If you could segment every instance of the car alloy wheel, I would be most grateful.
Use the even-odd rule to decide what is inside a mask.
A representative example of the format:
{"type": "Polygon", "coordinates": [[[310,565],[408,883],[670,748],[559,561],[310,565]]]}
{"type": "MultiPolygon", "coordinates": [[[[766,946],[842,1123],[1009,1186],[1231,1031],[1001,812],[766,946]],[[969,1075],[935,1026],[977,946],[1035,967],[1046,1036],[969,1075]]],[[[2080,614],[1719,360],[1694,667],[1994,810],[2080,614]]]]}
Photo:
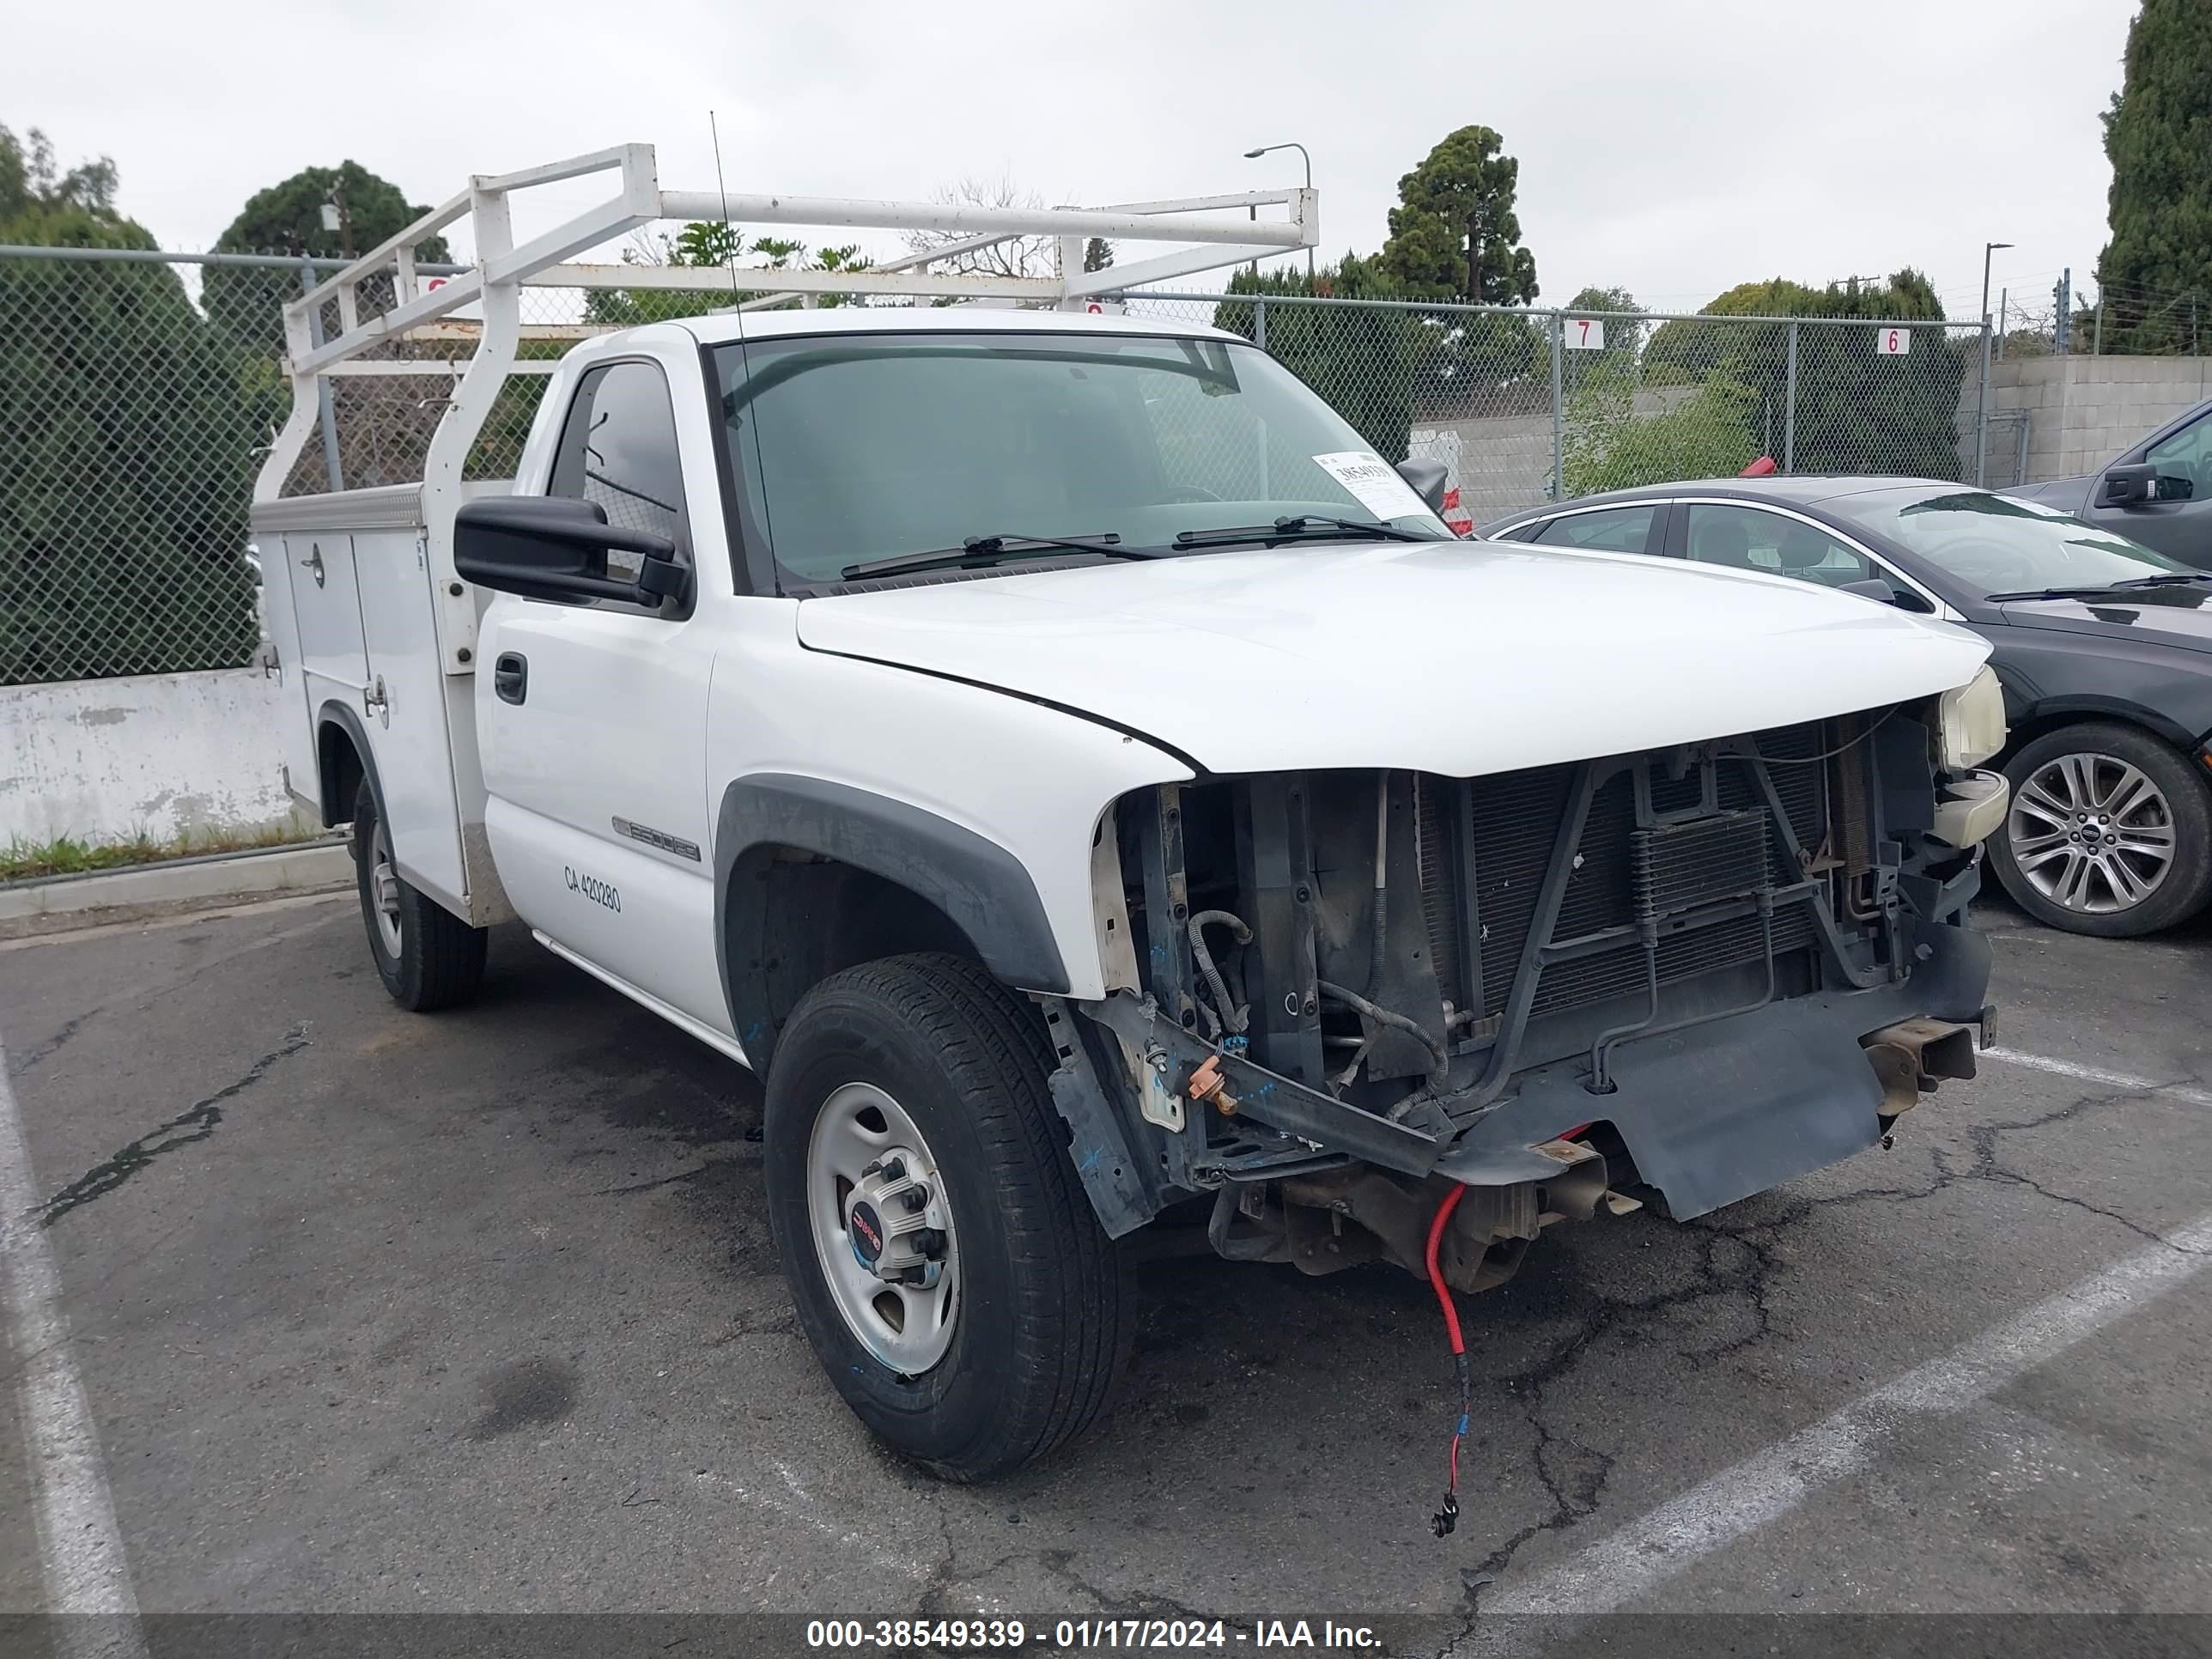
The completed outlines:
{"type": "Polygon", "coordinates": [[[2146,901],[2164,884],[2173,866],[2178,837],[2172,805],[2156,783],[2135,764],[2110,755],[2075,751],[2054,757],[2034,771],[2016,791],[2007,820],[2010,848],[2021,875],[2045,900],[2067,910],[2084,915],[2107,915],[2132,909],[2146,901]]]}

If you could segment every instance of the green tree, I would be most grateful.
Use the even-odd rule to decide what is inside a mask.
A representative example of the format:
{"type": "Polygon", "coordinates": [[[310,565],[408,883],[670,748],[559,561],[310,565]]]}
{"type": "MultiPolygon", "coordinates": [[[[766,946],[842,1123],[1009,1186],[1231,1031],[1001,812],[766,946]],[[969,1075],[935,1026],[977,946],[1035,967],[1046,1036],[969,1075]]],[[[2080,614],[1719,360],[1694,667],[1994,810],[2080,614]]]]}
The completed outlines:
{"type": "MultiPolygon", "coordinates": [[[[1520,243],[1521,228],[1515,210],[1518,162],[1503,151],[1500,135],[1486,126],[1470,125],[1449,133],[1399,185],[1401,204],[1389,213],[1389,234],[1377,261],[1407,298],[1451,304],[1521,305],[1533,301],[1538,290],[1534,255],[1520,243]]],[[[1531,375],[1548,351],[1547,331],[1516,316],[1460,313],[1430,319],[1415,377],[1413,407],[1419,416],[1439,418],[1504,413],[1527,400],[1511,390],[1518,384],[1533,395],[1531,375]]]]}
{"type": "Polygon", "coordinates": [[[22,237],[9,237],[20,245],[137,246],[136,241],[110,240],[110,234],[122,223],[112,207],[118,177],[111,157],[80,163],[64,173],[58,171],[51,143],[42,131],[33,127],[21,142],[5,125],[0,125],[0,220],[16,228],[43,230],[46,238],[34,245],[22,237]]]}
{"type": "Polygon", "coordinates": [[[1785,317],[1820,315],[1824,299],[1820,291],[1778,276],[1731,287],[1702,308],[1699,319],[1668,321],[1654,331],[1644,357],[1645,377],[1650,382],[1692,383],[1734,356],[1741,357],[1747,336],[1743,325],[1706,323],[1705,317],[1785,317]]]}
{"type": "Polygon", "coordinates": [[[2198,325],[2212,323],[2212,9],[2201,0],[2145,0],[2127,35],[2123,88],[2103,116],[2105,147],[2114,172],[2109,194],[2110,240],[2100,257],[2096,279],[2106,301],[2105,351],[2166,353],[2199,349],[2198,325]]]}
{"type": "MultiPolygon", "coordinates": [[[[0,259],[0,684],[228,666],[249,660],[257,638],[250,573],[243,562],[252,439],[224,357],[168,265],[0,259]]],[[[153,236],[115,208],[116,170],[105,158],[61,171],[44,136],[33,131],[25,143],[0,126],[0,244],[152,250],[153,236]]]]}
{"type": "Polygon", "coordinates": [[[1758,400],[1755,392],[1723,373],[1712,374],[1693,392],[1647,392],[1645,396],[1675,401],[1656,412],[1638,413],[1635,402],[1638,388],[1633,362],[1606,356],[1588,367],[1568,400],[1563,447],[1562,493],[1565,497],[1691,478],[1731,476],[1756,457],[1749,423],[1758,400]]]}
{"type": "Polygon", "coordinates": [[[1400,179],[1401,204],[1389,213],[1389,234],[1380,259],[1409,298],[1494,305],[1527,304],[1538,292],[1534,255],[1519,242],[1521,229],[1515,210],[1518,161],[1503,153],[1501,136],[1486,126],[1469,125],[1448,135],[1415,169],[1400,179]]]}
{"type": "MultiPolygon", "coordinates": [[[[215,244],[217,252],[349,258],[374,247],[428,211],[428,207],[410,204],[400,188],[348,159],[337,167],[307,167],[252,195],[215,244]],[[341,209],[338,228],[325,228],[322,211],[326,202],[341,209]]],[[[301,293],[300,272],[276,268],[209,267],[203,283],[203,300],[209,319],[232,340],[275,351],[283,349],[282,307],[301,293]]],[[[392,298],[388,277],[364,283],[360,292],[365,315],[386,308],[392,298]]],[[[451,256],[443,238],[431,237],[417,246],[416,257],[424,263],[443,263],[451,256]]]]}
{"type": "MultiPolygon", "coordinates": [[[[587,292],[585,301],[586,321],[610,326],[629,326],[648,322],[702,315],[776,290],[760,286],[761,273],[781,270],[865,271],[873,264],[854,244],[822,248],[810,257],[805,242],[763,235],[747,244],[741,228],[719,222],[692,222],[675,234],[645,238],[622,251],[624,264],[696,268],[702,271],[697,288],[597,289],[587,292]],[[758,257],[756,263],[738,263],[749,255],[758,257]]],[[[830,308],[850,302],[852,296],[824,294],[817,297],[817,305],[830,308]]]]}
{"type": "Polygon", "coordinates": [[[1962,469],[1958,427],[1960,386],[1977,343],[1949,338],[1941,329],[1915,329],[1908,356],[1884,356],[1877,351],[1878,328],[1849,326],[1851,322],[1942,321],[1944,311],[1925,275],[1907,268],[1881,282],[1855,278],[1818,289],[1780,277],[1737,286],[1718,296],[1695,321],[1668,323],[1656,331],[1641,364],[1645,386],[1701,386],[1718,375],[1753,392],[1747,428],[1758,447],[1781,459],[1792,410],[1788,322],[1720,319],[1799,318],[1793,465],[1799,472],[1897,473],[1955,479],[1962,469]]]}
{"type": "MultiPolygon", "coordinates": [[[[1382,457],[1394,463],[1405,458],[1409,445],[1416,368],[1431,344],[1418,313],[1391,310],[1362,311],[1342,307],[1287,304],[1266,308],[1266,348],[1334,408],[1382,457]]],[[[1339,263],[1320,266],[1311,276],[1299,265],[1261,273],[1238,269],[1214,313],[1213,325],[1255,340],[1260,322],[1255,296],[1388,300],[1403,297],[1395,280],[1376,262],[1347,252],[1339,263]]]]}

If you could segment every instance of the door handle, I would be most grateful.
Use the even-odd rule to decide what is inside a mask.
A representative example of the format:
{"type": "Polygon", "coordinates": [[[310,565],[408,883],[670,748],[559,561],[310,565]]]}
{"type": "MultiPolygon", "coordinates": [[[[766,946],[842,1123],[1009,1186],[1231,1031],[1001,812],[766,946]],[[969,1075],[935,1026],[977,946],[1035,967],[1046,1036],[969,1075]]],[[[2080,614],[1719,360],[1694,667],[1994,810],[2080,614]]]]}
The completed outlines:
{"type": "Polygon", "coordinates": [[[311,557],[297,561],[299,564],[311,572],[319,588],[325,586],[326,574],[319,544],[311,544],[311,557]]]}
{"type": "Polygon", "coordinates": [[[515,704],[524,703],[527,692],[527,663],[525,656],[516,653],[502,653],[495,660],[494,689],[500,699],[515,704]]]}

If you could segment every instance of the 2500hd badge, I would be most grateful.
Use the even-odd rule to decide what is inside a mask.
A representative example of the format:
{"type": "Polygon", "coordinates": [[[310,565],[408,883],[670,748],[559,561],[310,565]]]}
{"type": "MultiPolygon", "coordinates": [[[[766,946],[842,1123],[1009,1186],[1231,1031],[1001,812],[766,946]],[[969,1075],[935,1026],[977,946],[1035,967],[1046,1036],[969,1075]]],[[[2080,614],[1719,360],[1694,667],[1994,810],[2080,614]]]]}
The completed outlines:
{"type": "Polygon", "coordinates": [[[580,874],[572,867],[564,866],[564,880],[568,890],[617,914],[622,909],[619,890],[615,886],[587,874],[580,874]]]}

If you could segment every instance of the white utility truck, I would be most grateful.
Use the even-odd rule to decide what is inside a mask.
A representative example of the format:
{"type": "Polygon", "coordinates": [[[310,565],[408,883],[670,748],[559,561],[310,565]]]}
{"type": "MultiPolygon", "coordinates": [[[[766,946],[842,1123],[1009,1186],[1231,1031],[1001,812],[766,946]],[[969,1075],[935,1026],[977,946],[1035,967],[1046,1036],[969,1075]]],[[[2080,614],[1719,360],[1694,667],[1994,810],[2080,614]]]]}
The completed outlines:
{"type": "Polygon", "coordinates": [[[766,1188],[793,1299],[834,1386],[884,1441],[945,1474],[987,1479],[1050,1449],[1099,1412],[1130,1329],[1120,1239],[1155,1222],[1229,1256],[1324,1272],[1379,1259],[1462,1292],[1503,1283],[1547,1224],[1654,1203],[1692,1217],[1872,1146],[1939,1077],[1972,1075],[1990,957],[1964,920],[2002,788],[1978,766],[2003,740],[2001,698],[1978,637],[1863,599],[1751,572],[1454,538],[1436,514],[1436,464],[1386,461],[1284,367],[1234,333],[1095,312],[1112,289],[1314,244],[1310,191],[1034,212],[662,190],[646,146],[476,181],[287,312],[295,405],[258,483],[253,522],[291,723],[290,784],[325,823],[352,824],[369,947],[389,993],[413,1010],[455,1004],[478,984],[487,927],[516,916],[544,945],[765,1079],[766,1188]],[[703,273],[777,291],[711,313],[625,328],[523,325],[526,291],[698,289],[700,270],[573,262],[611,239],[668,219],[929,230],[962,240],[877,271],[703,273]],[[419,483],[289,495],[327,406],[358,408],[365,388],[405,384],[428,434],[419,483]],[[525,372],[550,374],[511,483],[463,482],[499,392],[525,372]],[[606,203],[517,246],[507,202],[521,188],[598,175],[616,180],[606,203]],[[959,253],[1018,235],[1057,240],[1060,277],[963,272],[959,253]],[[416,283],[414,248],[466,215],[477,264],[434,290],[416,283]],[[1123,245],[1111,271],[1079,270],[1089,237],[1123,245]]]}

